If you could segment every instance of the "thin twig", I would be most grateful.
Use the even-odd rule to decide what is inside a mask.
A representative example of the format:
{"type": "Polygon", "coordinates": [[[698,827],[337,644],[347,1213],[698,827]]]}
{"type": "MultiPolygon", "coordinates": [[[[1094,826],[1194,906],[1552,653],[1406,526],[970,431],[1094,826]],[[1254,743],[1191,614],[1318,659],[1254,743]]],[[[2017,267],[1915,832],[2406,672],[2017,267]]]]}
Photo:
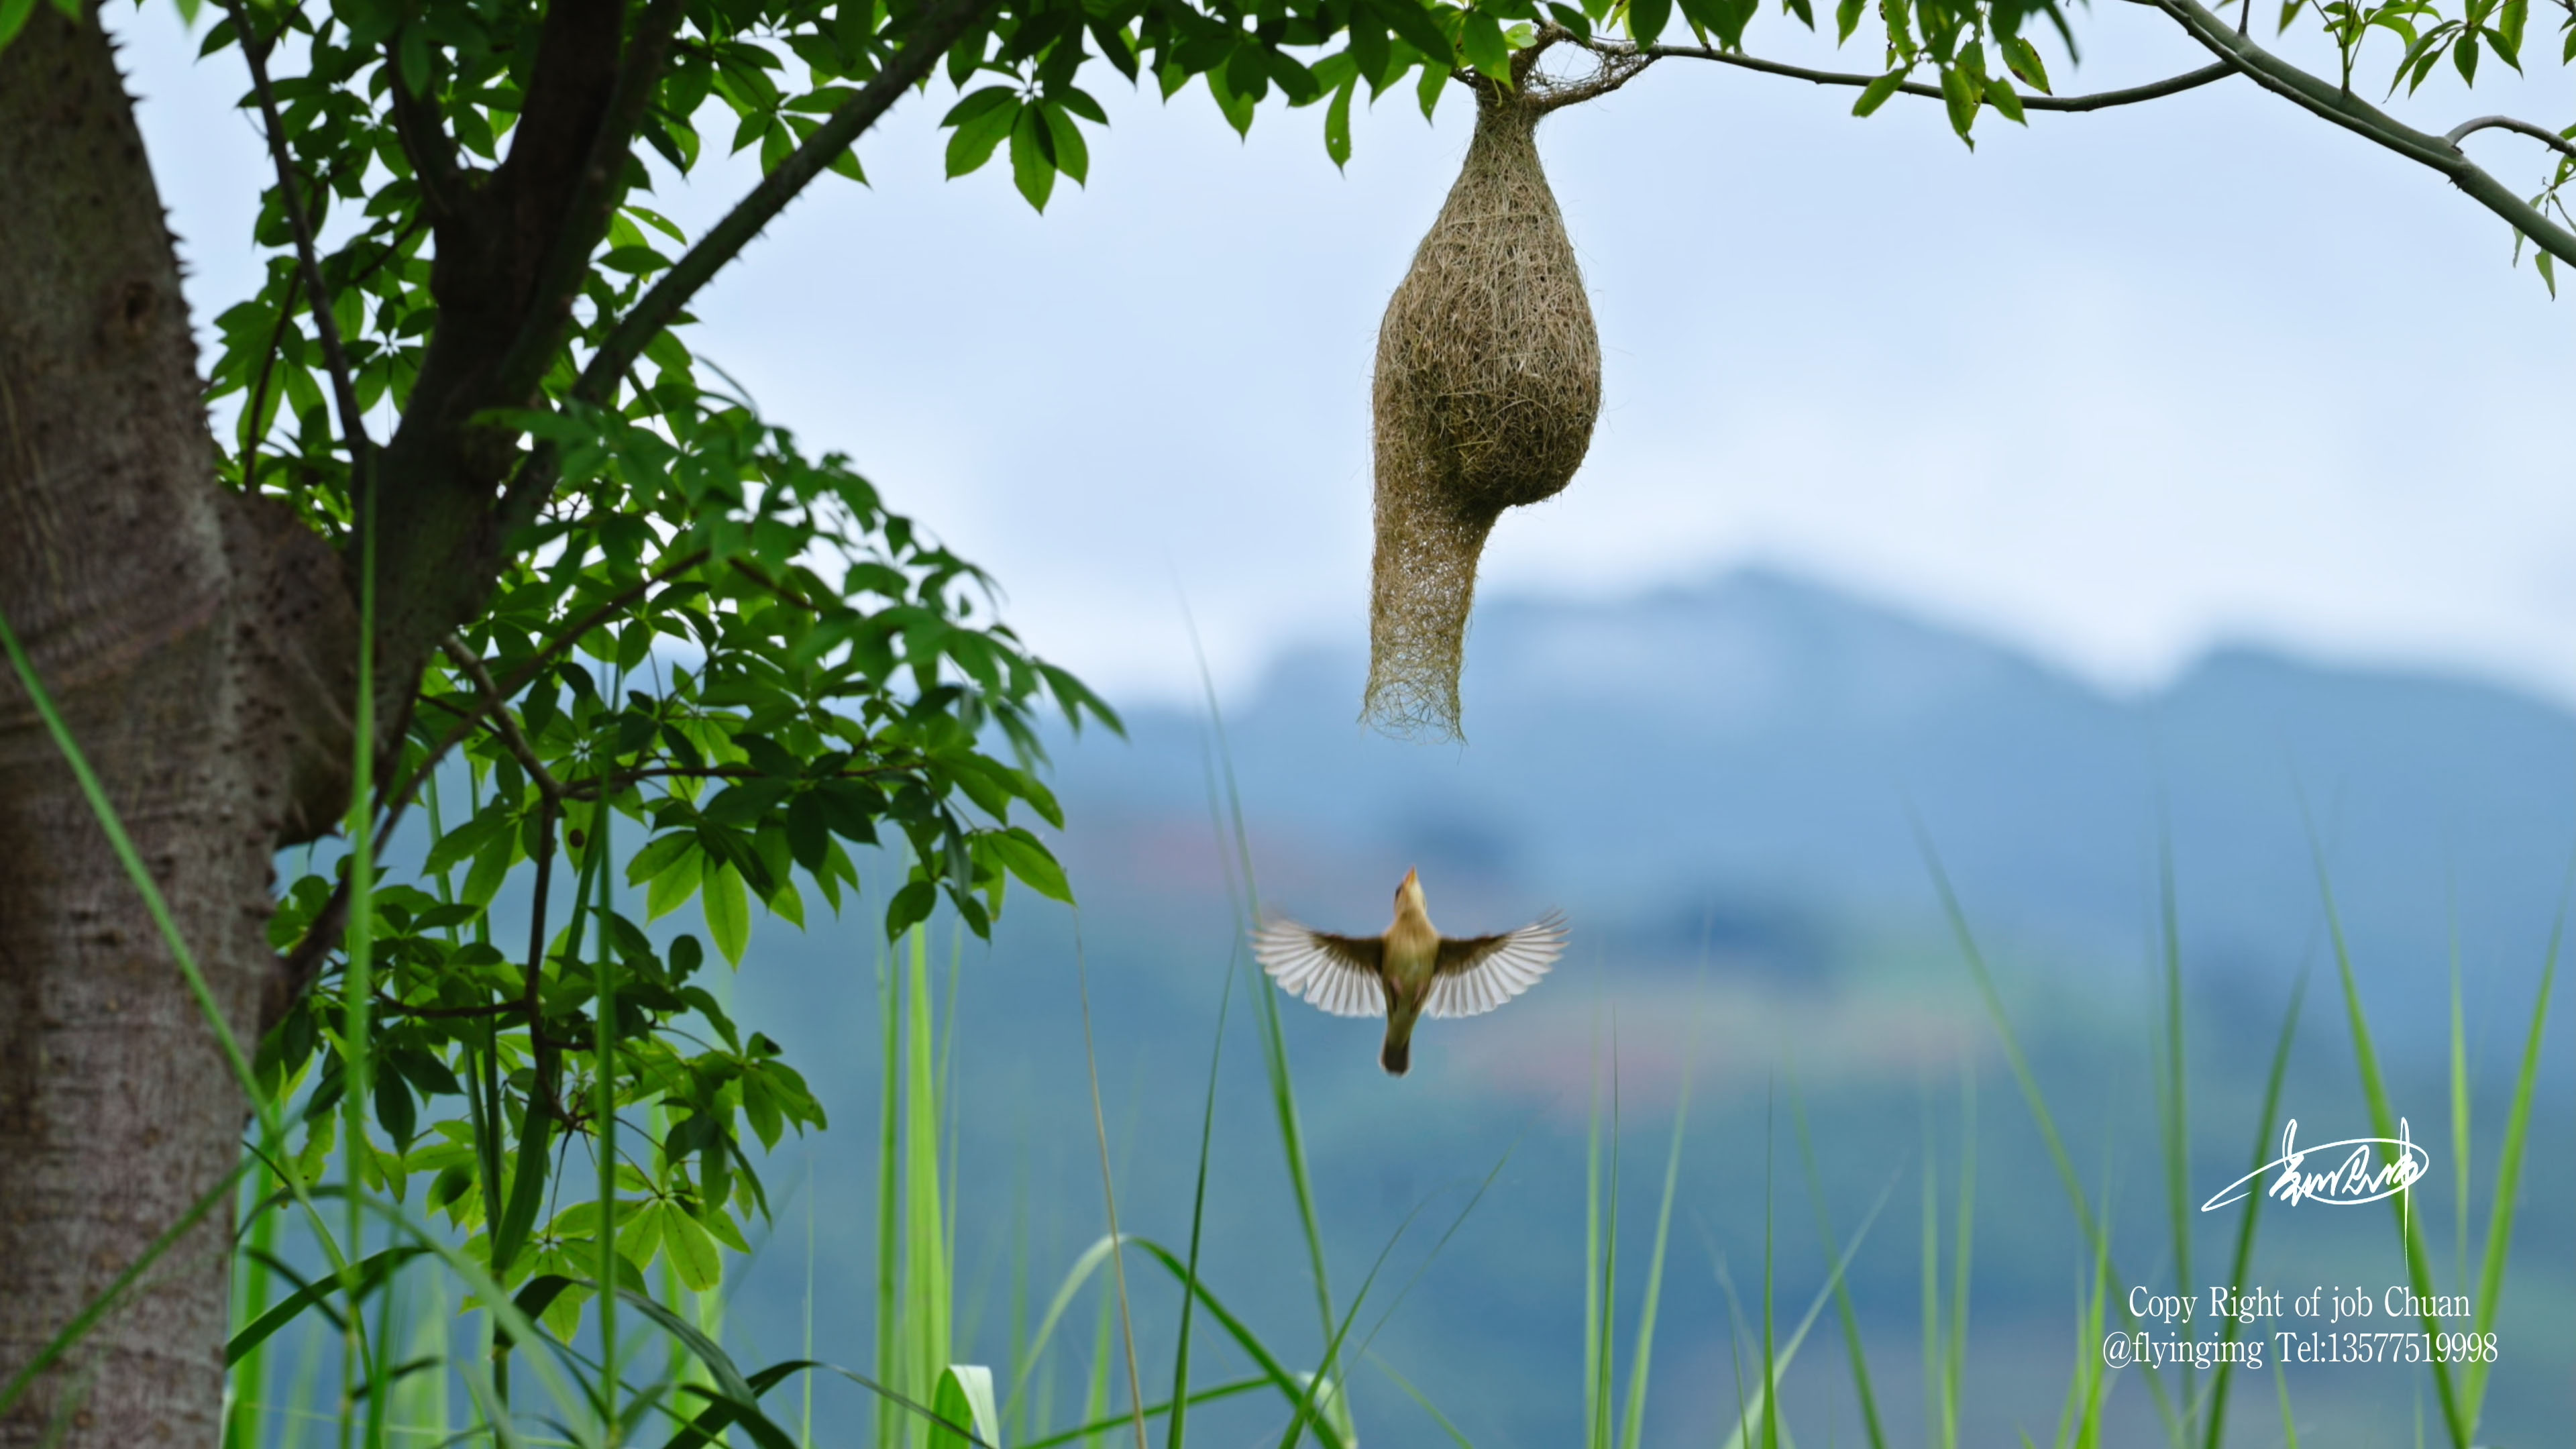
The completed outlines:
{"type": "Polygon", "coordinates": [[[2258,85],[2316,115],[2440,173],[2557,260],[2576,265],[2576,233],[2554,221],[2520,195],[2470,160],[2453,140],[2414,129],[2343,90],[2274,55],[2235,30],[2198,0],[2146,0],[2180,25],[2192,39],[2258,85]]]}
{"type": "Polygon", "coordinates": [[[363,468],[369,444],[355,394],[351,371],[316,252],[312,227],[301,200],[301,193],[265,61],[268,46],[257,41],[241,0],[227,0],[226,6],[237,31],[261,107],[266,136],[313,312],[353,470],[363,468]]]}
{"type": "Polygon", "coordinates": [[[506,746],[530,776],[542,795],[559,806],[566,793],[562,784],[556,780],[526,736],[482,659],[453,634],[442,641],[442,650],[475,684],[484,702],[480,713],[491,716],[506,746]]]}
{"type": "Polygon", "coordinates": [[[2465,122],[2446,133],[2444,138],[2456,149],[2467,136],[2482,130],[2503,129],[2540,140],[2562,155],[2576,159],[2576,145],[2563,136],[2537,124],[2501,115],[2489,115],[2465,122]]]}
{"type": "MultiPolygon", "coordinates": [[[[668,562],[596,608],[564,627],[498,686],[501,699],[512,698],[556,657],[598,626],[642,598],[652,587],[694,567],[707,558],[707,550],[696,550],[668,562]]],[[[466,713],[385,800],[378,829],[378,846],[381,850],[430,771],[472,732],[485,710],[481,706],[466,713]]]]}
{"type": "MultiPolygon", "coordinates": [[[[1880,81],[1883,76],[1820,70],[1707,47],[1656,45],[1639,50],[1630,43],[1597,39],[1579,42],[1602,54],[1642,54],[1650,58],[1700,59],[1826,86],[1865,88],[1880,81]]],[[[2223,60],[2197,70],[2142,85],[2068,97],[2024,93],[2018,97],[2024,109],[2057,112],[2088,112],[2140,103],[2195,89],[2237,73],[2237,67],[2223,60]]],[[[1940,87],[1907,81],[1896,86],[1894,93],[1936,99],[1946,97],[1940,87]]]]}

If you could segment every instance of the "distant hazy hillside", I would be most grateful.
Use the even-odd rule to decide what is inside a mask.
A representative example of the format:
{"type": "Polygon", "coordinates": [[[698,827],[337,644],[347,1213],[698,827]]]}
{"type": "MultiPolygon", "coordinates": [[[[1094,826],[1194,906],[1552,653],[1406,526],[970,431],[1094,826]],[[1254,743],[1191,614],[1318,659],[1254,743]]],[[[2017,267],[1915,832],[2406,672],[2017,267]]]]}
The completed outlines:
{"type": "MultiPolygon", "coordinates": [[[[1809,1114],[1826,1193],[1846,1226],[1894,1181],[1896,1203],[1850,1276],[1886,1403],[1917,1403],[1915,1208],[1927,1120],[1955,1165],[1962,1067],[1981,1062],[1973,1443],[2054,1422],[2066,1359],[2067,1288],[2086,1257],[1931,891],[1908,802],[1956,882],[2079,1161],[2116,1179],[2122,1252],[2145,1275],[2166,1273],[2148,1102],[2158,819],[2168,820],[2191,987],[2192,1179],[2216,1188],[2243,1171],[2271,1040],[2302,962],[2319,966],[2282,1107],[2318,1132],[2362,1129],[2300,796],[2314,817],[2397,1100],[2449,1183],[2446,970],[2454,923],[2465,963],[2481,1097],[2476,1171],[2493,1170],[2498,1079],[2509,1074],[2576,834],[2576,720],[2526,697],[2470,683],[2221,653],[2150,699],[2118,700],[2011,651],[1770,573],[1607,604],[1489,599],[1470,638],[1464,748],[1397,743],[1356,726],[1361,641],[1284,658],[1224,719],[1265,900],[1320,927],[1375,931],[1405,866],[1422,868],[1435,920],[1460,931],[1501,928],[1562,905],[1576,927],[1568,959],[1527,998],[1485,1019],[1427,1024],[1402,1082],[1378,1073],[1375,1024],[1283,1008],[1337,1293],[1344,1304],[1384,1243],[1428,1200],[1369,1317],[1498,1159],[1511,1163],[1377,1344],[1488,1449],[1573,1443],[1578,1427],[1585,1104],[1615,1043],[1633,1233],[1651,1232],[1652,1184],[1685,1070],[1696,1083],[1648,1440],[1707,1444],[1732,1389],[1718,1255],[1751,1293],[1772,1231],[1785,1301],[1803,1304],[1825,1262],[1785,1123],[1792,1092],[1809,1114]]],[[[1184,1240],[1214,1026],[1236,937],[1211,807],[1212,733],[1196,711],[1134,708],[1128,743],[1093,734],[1056,751],[1080,916],[1016,895],[993,947],[965,950],[955,1051],[960,1260],[979,1355],[1001,1359],[1014,1232],[1025,1222],[1033,1304],[1102,1223],[1074,962],[1084,962],[1126,1228],[1184,1240]]],[[[835,1122],[805,1163],[777,1165],[822,1204],[814,1328],[821,1357],[860,1359],[868,1331],[878,1040],[867,931],[760,925],[741,1015],[774,1034],[813,1080],[835,1122]]],[[[1241,976],[1234,978],[1207,1222],[1208,1282],[1294,1356],[1319,1340],[1241,976]]],[[[2566,1363],[2576,1333],[2563,1156],[2534,1155],[2506,1328],[2525,1364],[2566,1363]]],[[[2256,1270],[2309,1281],[2399,1274],[2385,1218],[2312,1213],[2265,1238],[2256,1270]]],[[[2404,1411],[2410,1380],[2388,1373],[2304,1387],[2324,1442],[2361,1442],[2375,1416],[2404,1411]]],[[[1802,1442],[1861,1442],[1837,1348],[1813,1350],[1792,1380],[1802,1442]]],[[[776,1347],[797,1341],[805,1280],[794,1248],[755,1272],[741,1323],[776,1347]]],[[[1370,1443],[1440,1443],[1430,1423],[1372,1370],[1354,1388],[1370,1443]]],[[[2498,1425],[2564,1423],[2560,1373],[2499,1374],[2498,1425]]],[[[1278,1434],[1270,1409],[1246,1399],[1209,1421],[1217,1443],[1278,1434]]],[[[2565,1134],[2563,1046],[2535,1130],[2543,1143],[2565,1134]]],[[[1169,1295],[1152,1283],[1138,1332],[1167,1343],[1169,1295]]],[[[2210,1217],[2202,1252],[2220,1254],[2233,1222],[2210,1217]]],[[[2449,1243],[2448,1194],[2421,1204],[2449,1243]]]]}
{"type": "MultiPolygon", "coordinates": [[[[2160,807],[2169,827],[2188,956],[2196,973],[2285,979],[2317,945],[2322,916],[2302,793],[2367,976],[2392,1002],[2441,985],[2454,918],[2472,978],[2527,980],[2536,969],[2576,841],[2576,719],[2537,700],[2481,684],[2424,676],[2326,669],[2248,651],[2215,654],[2157,695],[2117,700],[2015,652],[1770,572],[1751,572],[1612,604],[1495,599],[1479,609],[1465,681],[1468,746],[1428,747],[1383,739],[1353,723],[1364,663],[1357,644],[1283,659],[1249,698],[1225,702],[1234,763],[1272,901],[1301,914],[1372,926],[1406,865],[1422,866],[1436,907],[1482,919],[1560,903],[1578,917],[1692,956],[1704,930],[1785,933],[1783,950],[1803,939],[1785,917],[1886,919],[1927,913],[1935,903],[1907,815],[1910,801],[1980,923],[2133,959],[2152,924],[2160,807]]],[[[1138,833],[1206,837],[1205,724],[1196,714],[1145,709],[1131,715],[1132,744],[1087,740],[1060,760],[1079,881],[1123,895],[1141,863],[1188,866],[1125,848],[1138,833]]]]}

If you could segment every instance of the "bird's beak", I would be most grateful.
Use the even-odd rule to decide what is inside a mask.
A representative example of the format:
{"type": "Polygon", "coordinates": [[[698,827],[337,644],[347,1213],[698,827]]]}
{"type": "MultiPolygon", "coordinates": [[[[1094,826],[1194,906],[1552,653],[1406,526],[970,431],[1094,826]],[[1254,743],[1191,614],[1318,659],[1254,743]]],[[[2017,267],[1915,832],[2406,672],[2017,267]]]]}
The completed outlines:
{"type": "Polygon", "coordinates": [[[1400,904],[1408,894],[1418,895],[1420,891],[1417,869],[1409,868],[1406,876],[1396,892],[1396,900],[1400,904]]]}

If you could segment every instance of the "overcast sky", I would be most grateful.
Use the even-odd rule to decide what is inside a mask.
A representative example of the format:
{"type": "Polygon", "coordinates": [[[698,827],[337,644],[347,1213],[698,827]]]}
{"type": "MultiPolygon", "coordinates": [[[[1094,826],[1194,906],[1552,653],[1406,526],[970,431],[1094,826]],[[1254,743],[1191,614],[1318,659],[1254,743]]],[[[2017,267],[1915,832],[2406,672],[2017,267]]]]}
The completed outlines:
{"type": "MultiPolygon", "coordinates": [[[[1593,294],[1605,359],[1605,408],[1587,465],[1559,499],[1506,517],[1486,558],[1485,588],[1605,596],[1766,561],[2008,639],[2117,688],[2153,686],[2215,641],[2258,639],[2333,658],[2435,663],[2576,697],[2576,512],[2567,449],[2576,302],[2552,303],[2497,221],[2435,177],[2234,81],[2122,112],[1983,122],[1973,156],[1948,135],[1936,104],[1898,101],[1868,121],[1849,117],[1850,94],[1688,61],[1664,63],[1619,94],[1549,119],[1540,145],[1593,294]]],[[[1128,699],[1194,691],[1183,598],[1229,686],[1286,642],[1362,638],[1369,548],[1368,389],[1376,321],[1456,171],[1473,106],[1454,91],[1430,126],[1402,91],[1360,117],[1346,174],[1321,149],[1321,110],[1271,111],[1239,142],[1198,87],[1165,107],[1104,71],[1094,80],[1113,125],[1092,137],[1093,179],[1032,215],[1000,166],[953,184],[940,179],[942,95],[905,104],[862,148],[870,189],[827,177],[701,299],[696,345],[813,447],[846,450],[892,500],[1001,578],[1009,614],[1045,652],[1128,699]]],[[[224,108],[246,86],[235,52],[200,66],[169,5],[116,15],[201,322],[251,282],[245,238],[262,165],[255,132],[224,108]]],[[[2155,18],[2114,3],[2080,19],[2081,69],[2050,51],[2061,91],[2130,83],[2202,63],[2155,18]]],[[[2499,108],[2563,124],[2564,84],[2464,93],[2439,80],[2405,114],[2436,129],[2499,108]]],[[[714,214],[753,174],[730,164],[655,203],[693,221],[714,214]]],[[[2469,144],[2510,186],[2536,190],[2540,148],[2495,132],[2469,144]]],[[[1868,70],[1875,51],[1831,55],[1766,19],[1754,48],[1868,70]]]]}

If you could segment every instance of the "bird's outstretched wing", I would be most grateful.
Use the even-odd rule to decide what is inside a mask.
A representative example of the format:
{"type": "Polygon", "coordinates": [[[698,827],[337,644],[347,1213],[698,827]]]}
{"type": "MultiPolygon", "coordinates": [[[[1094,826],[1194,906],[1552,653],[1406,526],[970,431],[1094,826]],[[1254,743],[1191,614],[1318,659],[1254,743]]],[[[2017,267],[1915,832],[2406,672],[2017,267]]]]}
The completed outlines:
{"type": "Polygon", "coordinates": [[[1385,992],[1381,982],[1382,938],[1344,936],[1316,931],[1292,921],[1276,918],[1256,930],[1253,941],[1254,956],[1282,988],[1334,1015],[1375,1018],[1386,1013],[1385,992]]]}
{"type": "Polygon", "coordinates": [[[1534,923],[1509,933],[1471,938],[1449,938],[1442,941],[1425,1010],[1431,1017],[1465,1017],[1489,1012],[1530,988],[1548,971],[1565,946],[1566,930],[1561,914],[1552,911],[1534,923]]]}

